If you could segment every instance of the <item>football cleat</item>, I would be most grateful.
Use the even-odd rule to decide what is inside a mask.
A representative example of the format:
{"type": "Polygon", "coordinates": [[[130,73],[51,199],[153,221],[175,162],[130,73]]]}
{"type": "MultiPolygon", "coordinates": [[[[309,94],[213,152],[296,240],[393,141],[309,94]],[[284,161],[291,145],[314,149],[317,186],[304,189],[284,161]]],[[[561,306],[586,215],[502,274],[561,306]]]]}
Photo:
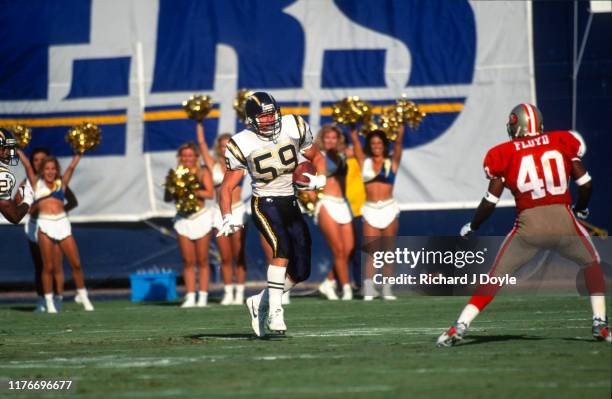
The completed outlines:
{"type": "Polygon", "coordinates": [[[287,329],[286,325],[284,321],[284,311],[281,307],[274,310],[271,310],[269,315],[267,325],[268,323],[268,329],[272,332],[281,334],[285,334],[287,329]]]}
{"type": "Polygon", "coordinates": [[[336,282],[335,280],[331,280],[325,279],[319,286],[318,288],[319,292],[323,295],[329,300],[337,300],[339,299],[336,293],[336,282]]]}
{"type": "Polygon", "coordinates": [[[612,343],[612,336],[607,322],[607,318],[604,320],[600,318],[594,318],[592,328],[592,334],[595,339],[599,341],[604,341],[612,343]]]}
{"type": "Polygon", "coordinates": [[[251,325],[254,332],[257,337],[265,337],[265,323],[267,316],[267,310],[268,306],[262,298],[266,294],[265,290],[258,294],[247,298],[246,303],[247,308],[249,312],[251,319],[251,325]]]}
{"type": "Polygon", "coordinates": [[[468,327],[467,324],[460,322],[455,322],[447,331],[440,335],[437,341],[437,347],[450,347],[456,344],[463,339],[468,327]]]}

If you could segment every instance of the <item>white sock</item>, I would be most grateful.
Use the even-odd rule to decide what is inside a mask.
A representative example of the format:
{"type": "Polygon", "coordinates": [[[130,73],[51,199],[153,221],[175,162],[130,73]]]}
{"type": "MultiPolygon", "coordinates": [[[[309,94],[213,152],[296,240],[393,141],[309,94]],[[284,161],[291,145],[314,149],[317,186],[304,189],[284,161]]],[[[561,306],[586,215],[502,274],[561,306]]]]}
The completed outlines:
{"type": "Polygon", "coordinates": [[[606,317],[606,304],[604,295],[591,295],[590,298],[592,308],[593,312],[593,318],[599,318],[605,321],[606,317]]]}
{"type": "Polygon", "coordinates": [[[291,290],[296,284],[290,279],[288,275],[285,277],[284,286],[284,292],[287,292],[291,290]]]}
{"type": "Polygon", "coordinates": [[[203,303],[207,303],[208,292],[206,291],[199,291],[198,294],[198,302],[203,303]]]}
{"type": "Polygon", "coordinates": [[[245,285],[243,284],[237,284],[235,285],[236,291],[236,295],[244,295],[245,285]]]}
{"type": "Polygon", "coordinates": [[[469,304],[465,306],[465,307],[457,320],[457,322],[461,323],[465,323],[468,327],[469,326],[479,313],[480,311],[475,305],[469,304]]]}
{"type": "Polygon", "coordinates": [[[195,299],[195,292],[187,292],[185,296],[185,300],[187,301],[189,300],[194,301],[195,299]]]}
{"type": "Polygon", "coordinates": [[[226,295],[233,296],[234,284],[228,284],[224,286],[224,290],[226,295]]]}
{"type": "Polygon", "coordinates": [[[45,294],[44,297],[45,301],[47,302],[51,301],[52,303],[53,299],[53,294],[51,293],[47,294],[45,294]]]}
{"type": "Polygon", "coordinates": [[[286,267],[275,266],[273,265],[269,265],[267,271],[267,279],[269,300],[269,304],[271,309],[277,309],[282,307],[282,296],[284,289],[285,278],[286,272],[286,267]]]}
{"type": "Polygon", "coordinates": [[[87,290],[86,288],[79,288],[81,289],[77,289],[77,295],[83,298],[87,298],[88,297],[87,290]]]}

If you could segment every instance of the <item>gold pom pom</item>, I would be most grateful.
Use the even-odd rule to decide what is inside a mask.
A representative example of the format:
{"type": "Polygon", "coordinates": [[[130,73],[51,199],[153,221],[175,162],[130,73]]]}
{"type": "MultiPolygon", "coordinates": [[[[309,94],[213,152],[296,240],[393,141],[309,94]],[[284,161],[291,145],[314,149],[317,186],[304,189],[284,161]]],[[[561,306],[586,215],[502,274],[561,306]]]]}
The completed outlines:
{"type": "Polygon", "coordinates": [[[237,113],[238,118],[240,119],[242,123],[246,123],[246,116],[244,108],[247,98],[251,96],[254,92],[246,89],[242,89],[237,92],[236,97],[233,103],[233,107],[237,113]]]}
{"type": "Polygon", "coordinates": [[[191,173],[189,169],[179,165],[176,169],[170,169],[166,178],[164,186],[172,196],[174,198],[177,211],[181,213],[190,214],[198,211],[201,209],[200,202],[196,194],[200,187],[200,185],[196,174],[191,173]]]}
{"type": "Polygon", "coordinates": [[[343,124],[353,129],[358,123],[368,123],[372,118],[372,105],[356,96],[350,96],[334,104],[332,108],[332,119],[338,124],[343,124]]]}
{"type": "Polygon", "coordinates": [[[407,123],[411,129],[416,130],[421,122],[425,117],[426,113],[421,111],[417,104],[412,101],[408,100],[405,94],[402,94],[402,97],[396,101],[395,107],[397,115],[398,120],[402,123],[407,123]]]}
{"type": "Polygon", "coordinates": [[[189,99],[182,102],[182,105],[189,118],[201,122],[206,116],[212,108],[212,101],[209,96],[197,95],[192,95],[189,99]]]}
{"type": "Polygon", "coordinates": [[[13,134],[17,142],[18,148],[24,149],[30,142],[32,137],[31,133],[31,129],[24,125],[14,125],[6,128],[13,134]]]}
{"type": "Polygon", "coordinates": [[[68,132],[66,136],[66,140],[72,147],[75,152],[79,154],[83,154],[86,151],[94,150],[101,142],[101,129],[95,124],[91,122],[83,122],[83,123],[73,126],[68,132]]]}

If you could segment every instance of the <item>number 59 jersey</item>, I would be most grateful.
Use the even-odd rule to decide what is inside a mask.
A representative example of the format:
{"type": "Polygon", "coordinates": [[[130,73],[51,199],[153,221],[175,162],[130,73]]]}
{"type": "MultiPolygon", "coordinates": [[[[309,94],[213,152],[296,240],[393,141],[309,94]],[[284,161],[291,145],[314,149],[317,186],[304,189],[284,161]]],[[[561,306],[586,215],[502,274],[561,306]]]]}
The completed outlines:
{"type": "Polygon", "coordinates": [[[312,146],[313,138],[309,127],[302,117],[294,115],[284,115],[282,119],[281,130],[275,140],[263,138],[250,130],[246,129],[236,134],[228,141],[225,156],[228,170],[247,169],[252,179],[252,189],[254,197],[279,196],[290,196],[295,194],[293,183],[293,172],[300,161],[301,152],[312,146]]]}
{"type": "Polygon", "coordinates": [[[526,209],[544,205],[557,204],[571,204],[571,197],[568,186],[572,170],[572,160],[580,160],[586,151],[586,147],[580,136],[569,131],[553,131],[534,136],[525,137],[500,144],[490,149],[484,159],[484,169],[488,179],[501,178],[506,186],[514,195],[518,212],[526,209]]]}

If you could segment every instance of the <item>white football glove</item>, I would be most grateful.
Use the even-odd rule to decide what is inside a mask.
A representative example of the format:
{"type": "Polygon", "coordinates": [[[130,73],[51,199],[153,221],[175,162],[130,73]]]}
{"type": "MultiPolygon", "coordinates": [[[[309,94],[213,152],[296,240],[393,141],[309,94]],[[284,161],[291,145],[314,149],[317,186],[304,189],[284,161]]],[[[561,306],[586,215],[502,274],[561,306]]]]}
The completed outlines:
{"type": "Polygon", "coordinates": [[[224,236],[228,236],[236,232],[244,226],[241,224],[234,224],[233,220],[232,219],[232,214],[227,214],[223,216],[223,222],[222,226],[217,235],[217,237],[224,236]]]}
{"type": "Polygon", "coordinates": [[[473,231],[471,228],[471,222],[467,222],[461,229],[460,232],[460,236],[463,238],[467,238],[473,231]]]}
{"type": "Polygon", "coordinates": [[[21,203],[25,203],[29,206],[31,206],[34,201],[34,195],[30,185],[26,184],[26,185],[22,186],[19,188],[22,200],[21,203]]]}
{"type": "Polygon", "coordinates": [[[574,213],[577,218],[581,220],[585,220],[588,219],[590,213],[588,208],[586,208],[582,210],[575,210],[574,208],[574,213]]]}
{"type": "Polygon", "coordinates": [[[308,178],[309,178],[309,182],[307,186],[299,187],[300,189],[305,190],[316,190],[325,186],[326,182],[326,176],[324,175],[313,175],[308,173],[304,173],[302,174],[308,178]]]}

